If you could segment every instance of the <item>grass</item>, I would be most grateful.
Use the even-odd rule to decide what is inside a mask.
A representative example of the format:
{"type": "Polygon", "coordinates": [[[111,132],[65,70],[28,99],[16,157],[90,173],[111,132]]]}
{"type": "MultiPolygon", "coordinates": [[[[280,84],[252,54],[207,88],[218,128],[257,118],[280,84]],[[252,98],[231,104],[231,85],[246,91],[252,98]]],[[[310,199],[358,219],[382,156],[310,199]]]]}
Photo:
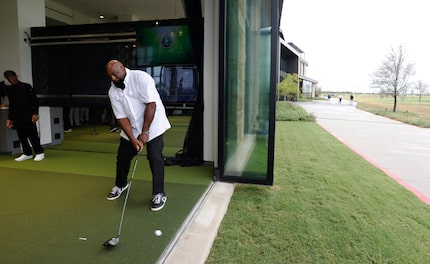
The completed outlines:
{"type": "Polygon", "coordinates": [[[298,107],[291,102],[285,101],[278,101],[276,105],[276,120],[279,121],[315,121],[315,116],[312,114],[307,113],[303,108],[299,107],[298,107]]]}
{"type": "Polygon", "coordinates": [[[430,128],[430,96],[423,96],[419,102],[419,96],[408,96],[403,98],[399,97],[397,101],[397,107],[396,112],[393,112],[394,97],[389,97],[380,98],[379,96],[357,95],[356,98],[357,104],[357,108],[379,115],[383,116],[413,125],[426,128],[430,128]]]}
{"type": "Polygon", "coordinates": [[[430,231],[430,208],[411,193],[341,143],[313,122],[277,122],[275,150],[275,182],[273,187],[238,184],[236,188],[218,234],[206,263],[396,263],[429,263],[430,231]]]}

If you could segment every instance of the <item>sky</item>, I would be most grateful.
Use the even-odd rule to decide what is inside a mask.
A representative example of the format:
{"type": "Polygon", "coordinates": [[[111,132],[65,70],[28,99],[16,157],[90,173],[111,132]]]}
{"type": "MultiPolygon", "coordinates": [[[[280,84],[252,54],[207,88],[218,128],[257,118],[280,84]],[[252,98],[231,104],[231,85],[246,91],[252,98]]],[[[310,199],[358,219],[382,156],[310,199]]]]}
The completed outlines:
{"type": "Polygon", "coordinates": [[[426,84],[430,84],[430,32],[427,28],[430,22],[427,0],[364,0],[358,1],[336,0],[284,0],[280,26],[286,42],[292,42],[305,53],[304,59],[308,62],[307,77],[318,81],[318,86],[324,91],[370,92],[375,90],[370,88],[370,76],[385,59],[391,48],[398,48],[401,44],[406,48],[408,61],[414,64],[416,74],[410,78],[412,86],[419,80],[426,84]]]}

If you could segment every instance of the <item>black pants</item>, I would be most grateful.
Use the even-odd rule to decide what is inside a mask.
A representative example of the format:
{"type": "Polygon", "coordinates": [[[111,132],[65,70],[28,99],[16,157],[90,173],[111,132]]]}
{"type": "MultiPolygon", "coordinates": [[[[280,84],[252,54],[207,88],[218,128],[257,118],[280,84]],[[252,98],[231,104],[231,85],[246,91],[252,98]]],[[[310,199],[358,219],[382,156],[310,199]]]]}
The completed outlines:
{"type": "Polygon", "coordinates": [[[40,140],[37,129],[36,124],[34,123],[30,120],[21,120],[23,121],[14,122],[14,128],[16,129],[18,137],[22,146],[23,154],[28,155],[33,155],[33,151],[34,150],[35,154],[39,154],[44,153],[44,149],[42,147],[40,143],[40,140]]]}
{"type": "MultiPolygon", "coordinates": [[[[163,146],[163,134],[151,140],[151,141],[146,144],[147,156],[152,174],[152,195],[159,193],[164,193],[164,158],[162,154],[163,146]]],[[[118,148],[117,157],[116,186],[120,187],[124,187],[127,183],[127,177],[129,173],[132,158],[137,155],[137,151],[129,141],[121,137],[120,144],[118,148]]]]}

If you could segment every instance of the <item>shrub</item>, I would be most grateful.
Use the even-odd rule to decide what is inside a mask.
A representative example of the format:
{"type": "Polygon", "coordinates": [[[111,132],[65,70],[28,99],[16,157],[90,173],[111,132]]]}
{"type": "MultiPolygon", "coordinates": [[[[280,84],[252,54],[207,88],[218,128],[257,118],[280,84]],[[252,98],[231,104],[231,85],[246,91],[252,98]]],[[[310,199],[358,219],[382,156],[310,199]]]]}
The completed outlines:
{"type": "Polygon", "coordinates": [[[313,114],[310,114],[305,110],[301,107],[293,103],[285,101],[278,101],[276,105],[276,120],[279,121],[303,121],[314,122],[316,118],[313,114]]]}

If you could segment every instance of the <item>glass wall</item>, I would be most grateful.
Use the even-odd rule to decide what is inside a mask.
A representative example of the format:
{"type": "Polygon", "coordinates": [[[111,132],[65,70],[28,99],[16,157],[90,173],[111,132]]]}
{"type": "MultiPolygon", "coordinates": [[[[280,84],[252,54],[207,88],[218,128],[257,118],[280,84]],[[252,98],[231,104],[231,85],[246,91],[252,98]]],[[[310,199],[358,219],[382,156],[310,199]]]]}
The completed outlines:
{"type": "Polygon", "coordinates": [[[154,78],[157,89],[164,103],[168,106],[192,106],[196,103],[197,95],[198,70],[196,65],[169,65],[165,66],[157,66],[139,67],[143,70],[150,74],[154,78]]]}
{"type": "Polygon", "coordinates": [[[312,97],[312,82],[305,80],[303,80],[302,93],[304,97],[308,98],[312,97]]]}
{"type": "Polygon", "coordinates": [[[222,131],[222,160],[224,164],[222,177],[233,181],[262,183],[271,184],[272,172],[271,164],[269,160],[270,146],[269,141],[270,129],[269,125],[271,116],[271,71],[279,71],[272,60],[272,49],[277,46],[272,44],[272,6],[271,1],[263,0],[240,0],[238,1],[226,1],[225,5],[224,46],[224,85],[221,96],[224,100],[221,113],[224,119],[222,131]]]}

